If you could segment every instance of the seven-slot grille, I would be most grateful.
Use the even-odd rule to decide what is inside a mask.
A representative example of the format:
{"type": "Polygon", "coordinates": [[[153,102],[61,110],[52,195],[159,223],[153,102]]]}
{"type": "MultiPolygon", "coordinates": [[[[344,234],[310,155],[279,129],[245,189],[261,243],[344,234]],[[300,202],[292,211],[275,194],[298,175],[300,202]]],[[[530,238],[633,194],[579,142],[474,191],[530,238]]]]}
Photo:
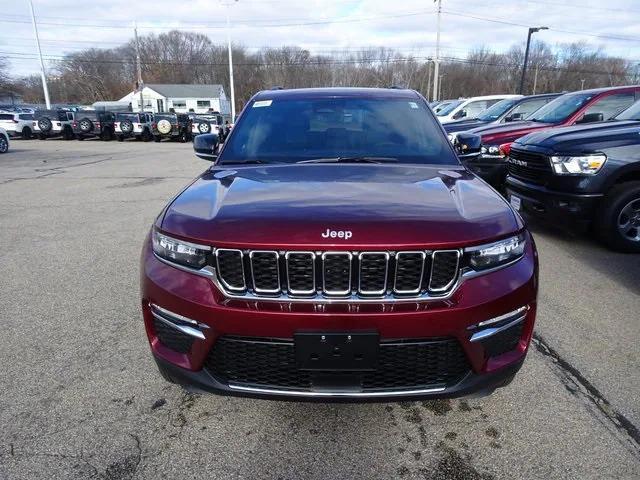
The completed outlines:
{"type": "Polygon", "coordinates": [[[510,160],[506,162],[509,174],[515,177],[541,184],[546,182],[551,175],[552,171],[549,158],[541,153],[530,152],[512,148],[509,154],[510,160]]]}
{"type": "Polygon", "coordinates": [[[268,297],[281,296],[311,298],[320,295],[331,297],[346,297],[357,295],[366,298],[384,297],[390,295],[397,297],[417,297],[427,293],[441,296],[451,289],[458,279],[460,268],[460,250],[410,251],[389,252],[383,251],[360,252],[340,251],[323,252],[295,251],[288,252],[259,250],[216,249],[215,253],[218,278],[223,288],[232,295],[250,292],[257,296],[268,297]]]}

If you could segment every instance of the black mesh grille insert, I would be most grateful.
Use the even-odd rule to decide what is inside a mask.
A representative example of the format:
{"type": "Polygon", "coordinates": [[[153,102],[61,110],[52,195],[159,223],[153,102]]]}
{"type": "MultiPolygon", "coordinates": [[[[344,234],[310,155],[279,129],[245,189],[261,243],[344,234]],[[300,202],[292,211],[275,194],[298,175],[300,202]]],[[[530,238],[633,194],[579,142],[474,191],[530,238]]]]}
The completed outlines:
{"type": "Polygon", "coordinates": [[[419,291],[422,281],[423,270],[425,254],[421,252],[399,252],[396,257],[395,291],[399,293],[410,293],[419,291]]]}
{"type": "Polygon", "coordinates": [[[360,263],[359,290],[361,293],[378,294],[384,293],[387,281],[387,274],[388,254],[384,253],[363,253],[360,257],[360,263]]]}
{"type": "Polygon", "coordinates": [[[329,253],[324,256],[323,268],[324,278],[324,291],[328,294],[345,294],[350,292],[351,286],[351,255],[347,253],[329,253]]]}
{"type": "Polygon", "coordinates": [[[537,183],[545,183],[549,178],[552,172],[549,158],[542,154],[515,149],[511,149],[507,163],[508,172],[512,176],[537,183]]]}
{"type": "Polygon", "coordinates": [[[246,288],[244,277],[244,270],[242,258],[242,253],[238,250],[223,250],[221,249],[216,251],[217,263],[220,277],[231,289],[241,290],[246,288]]]}
{"type": "Polygon", "coordinates": [[[265,252],[255,251],[251,253],[251,264],[254,288],[259,292],[263,292],[272,293],[280,291],[280,285],[278,261],[278,252],[265,252]]]}
{"type": "Polygon", "coordinates": [[[432,267],[430,283],[430,290],[444,290],[448,288],[453,281],[457,278],[459,259],[458,251],[437,251],[433,253],[432,262],[432,267]]]}
{"type": "Polygon", "coordinates": [[[497,356],[515,349],[519,342],[522,335],[524,325],[524,321],[523,321],[503,331],[486,338],[480,342],[485,349],[486,356],[489,357],[497,356]]]}
{"type": "Polygon", "coordinates": [[[312,252],[300,253],[289,252],[287,259],[287,272],[290,292],[294,294],[308,294],[315,292],[314,255],[312,252]]]}
{"type": "Polygon", "coordinates": [[[155,334],[163,345],[179,353],[186,353],[190,351],[194,340],[194,338],[181,332],[174,328],[155,318],[153,320],[153,326],[155,334]]]}
{"type": "MultiPolygon", "coordinates": [[[[458,342],[451,338],[404,341],[382,342],[380,346],[378,369],[371,372],[359,373],[363,391],[375,391],[411,389],[456,384],[471,368],[458,342]]],[[[217,340],[206,361],[206,368],[220,380],[232,383],[277,388],[290,388],[304,390],[309,390],[313,384],[313,372],[298,370],[296,366],[294,345],[292,341],[227,337],[223,336],[217,340]]]]}

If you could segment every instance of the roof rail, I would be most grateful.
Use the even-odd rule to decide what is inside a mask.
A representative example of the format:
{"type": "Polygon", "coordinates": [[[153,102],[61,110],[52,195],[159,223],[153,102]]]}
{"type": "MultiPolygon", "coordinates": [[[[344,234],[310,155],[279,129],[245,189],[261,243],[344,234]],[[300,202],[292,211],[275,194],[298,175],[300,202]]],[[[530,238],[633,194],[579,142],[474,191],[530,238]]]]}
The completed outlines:
{"type": "Polygon", "coordinates": [[[274,86],[269,89],[270,90],[282,90],[285,88],[282,86],[274,86]]]}
{"type": "Polygon", "coordinates": [[[405,89],[407,88],[397,85],[392,85],[387,88],[391,89],[405,89]]]}

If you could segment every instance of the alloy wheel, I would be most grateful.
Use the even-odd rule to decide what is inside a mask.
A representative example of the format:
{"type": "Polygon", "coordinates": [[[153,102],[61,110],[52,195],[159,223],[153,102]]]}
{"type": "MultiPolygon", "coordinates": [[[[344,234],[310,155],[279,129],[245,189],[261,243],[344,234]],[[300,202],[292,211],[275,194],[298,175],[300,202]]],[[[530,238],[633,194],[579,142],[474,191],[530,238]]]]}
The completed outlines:
{"type": "Polygon", "coordinates": [[[623,207],[618,216],[617,227],[620,234],[629,241],[640,242],[640,198],[632,200],[623,207]]]}

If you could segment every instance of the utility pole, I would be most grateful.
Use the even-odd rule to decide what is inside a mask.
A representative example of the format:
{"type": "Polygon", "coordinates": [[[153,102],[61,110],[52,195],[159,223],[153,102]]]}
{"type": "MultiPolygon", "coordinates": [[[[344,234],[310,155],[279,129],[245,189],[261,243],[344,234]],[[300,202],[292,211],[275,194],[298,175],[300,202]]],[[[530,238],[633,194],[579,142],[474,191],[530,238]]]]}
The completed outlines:
{"type": "Polygon", "coordinates": [[[137,77],[136,86],[139,93],[139,111],[142,112],[144,111],[144,105],[143,92],[144,84],[142,79],[141,60],[140,54],[139,41],[137,31],[137,24],[138,23],[134,22],[134,31],[136,54],[136,59],[137,77]]]}
{"type": "Polygon", "coordinates": [[[433,101],[439,100],[438,91],[439,93],[439,64],[440,36],[441,14],[441,0],[433,0],[438,2],[437,13],[437,26],[436,49],[434,63],[434,74],[433,97],[433,101]]]}
{"type": "Polygon", "coordinates": [[[541,30],[547,30],[549,27],[542,26],[540,27],[531,27],[528,29],[528,33],[526,46],[522,74],[520,83],[519,94],[523,95],[525,77],[526,73],[528,58],[529,54],[530,44],[532,34],[541,30]]]}
{"type": "Polygon", "coordinates": [[[431,59],[428,60],[427,68],[428,72],[427,89],[426,88],[427,94],[427,100],[429,100],[430,93],[431,89],[432,75],[432,70],[431,72],[432,64],[433,60],[431,59]]]}
{"type": "Polygon", "coordinates": [[[46,108],[49,109],[51,108],[49,93],[46,79],[45,68],[43,60],[41,48],[37,26],[35,17],[35,13],[33,4],[32,0],[29,0],[30,9],[31,13],[32,21],[36,43],[38,51],[40,64],[41,68],[41,77],[43,88],[45,100],[46,108]]]}
{"type": "Polygon", "coordinates": [[[536,63],[535,71],[534,76],[533,90],[532,94],[535,95],[536,93],[537,81],[538,73],[538,69],[539,63],[536,63]]]}
{"type": "MultiPolygon", "coordinates": [[[[446,74],[440,74],[439,77],[439,88],[438,97],[439,99],[442,93],[442,78],[446,76],[446,74]]],[[[437,76],[436,78],[438,78],[437,76]]]]}
{"type": "Polygon", "coordinates": [[[231,123],[235,123],[235,93],[234,88],[233,65],[232,57],[231,36],[231,32],[229,10],[232,4],[237,2],[239,0],[226,0],[222,2],[222,3],[225,8],[226,15],[227,31],[228,54],[229,68],[229,73],[231,104],[231,123]]]}
{"type": "Polygon", "coordinates": [[[581,79],[581,90],[584,90],[585,79],[581,79]]]}

